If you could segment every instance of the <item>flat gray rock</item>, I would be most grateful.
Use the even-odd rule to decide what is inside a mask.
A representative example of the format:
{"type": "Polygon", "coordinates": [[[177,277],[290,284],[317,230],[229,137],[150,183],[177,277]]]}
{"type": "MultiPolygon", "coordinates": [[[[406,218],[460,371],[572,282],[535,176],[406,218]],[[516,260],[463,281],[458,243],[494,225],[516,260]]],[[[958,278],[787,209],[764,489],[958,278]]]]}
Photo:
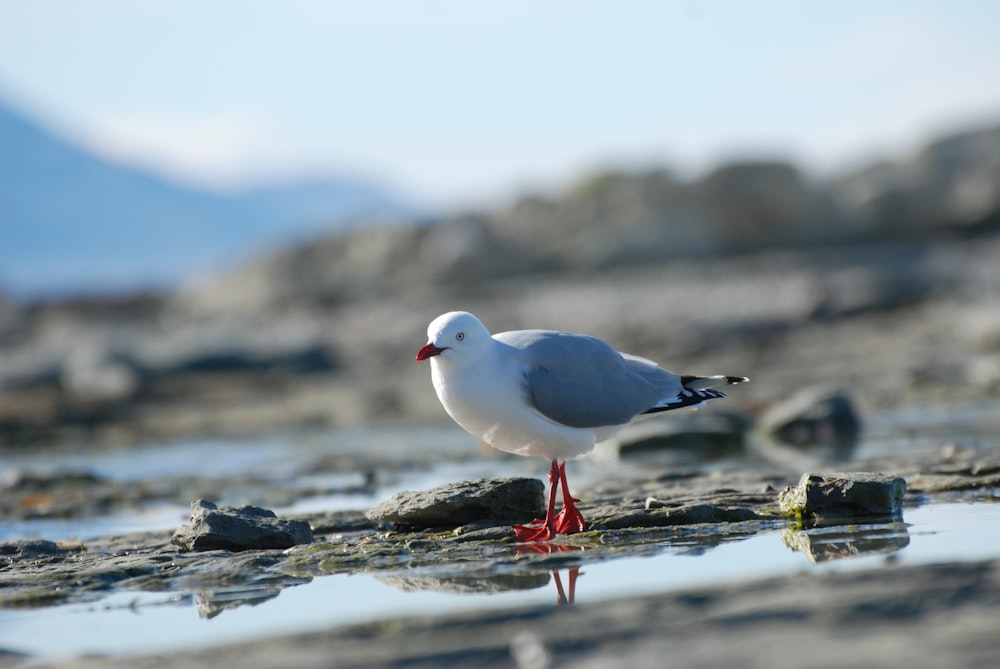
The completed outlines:
{"type": "Polygon", "coordinates": [[[426,491],[403,491],[370,509],[366,514],[369,519],[381,523],[388,523],[413,528],[444,527],[456,527],[478,521],[489,520],[499,524],[526,523],[544,515],[544,485],[540,480],[531,478],[498,478],[477,480],[446,484],[426,491]]]}
{"type": "Polygon", "coordinates": [[[204,551],[222,549],[236,551],[255,549],[284,549],[295,545],[312,543],[314,539],[310,525],[302,521],[280,519],[270,510],[252,506],[235,507],[225,506],[220,507],[206,500],[198,500],[192,503],[192,523],[178,528],[170,541],[184,551],[204,551]]]}
{"type": "Polygon", "coordinates": [[[872,517],[896,517],[901,514],[903,497],[906,490],[906,483],[903,478],[886,474],[861,472],[820,474],[816,473],[804,473],[797,485],[785,488],[779,496],[779,505],[784,513],[814,520],[872,517]]]}
{"type": "Polygon", "coordinates": [[[5,542],[0,542],[0,556],[14,556],[21,558],[50,555],[56,555],[66,552],[58,544],[52,541],[40,539],[30,539],[5,542]]]}

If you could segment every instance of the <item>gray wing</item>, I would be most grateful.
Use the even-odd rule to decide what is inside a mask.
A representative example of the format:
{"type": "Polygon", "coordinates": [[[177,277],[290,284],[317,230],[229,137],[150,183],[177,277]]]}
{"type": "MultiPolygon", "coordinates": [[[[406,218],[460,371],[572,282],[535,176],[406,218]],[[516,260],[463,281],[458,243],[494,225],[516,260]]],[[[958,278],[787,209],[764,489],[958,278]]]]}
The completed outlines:
{"type": "Polygon", "coordinates": [[[545,416],[564,425],[583,428],[621,425],[654,406],[666,397],[674,395],[682,390],[679,377],[646,360],[620,354],[606,343],[596,338],[569,333],[538,330],[497,333],[495,339],[513,349],[524,367],[524,386],[527,401],[545,416]]]}

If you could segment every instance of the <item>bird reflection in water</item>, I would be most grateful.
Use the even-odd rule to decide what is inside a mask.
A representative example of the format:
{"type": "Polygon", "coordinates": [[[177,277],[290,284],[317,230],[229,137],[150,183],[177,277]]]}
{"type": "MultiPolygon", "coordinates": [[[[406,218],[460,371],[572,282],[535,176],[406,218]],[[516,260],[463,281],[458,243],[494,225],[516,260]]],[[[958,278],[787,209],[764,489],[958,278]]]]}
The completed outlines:
{"type": "MultiPolygon", "coordinates": [[[[563,582],[558,569],[551,570],[551,575],[556,587],[558,605],[572,605],[575,600],[576,580],[585,573],[576,566],[567,569],[567,589],[564,589],[563,582]]],[[[572,552],[585,550],[584,546],[576,546],[553,544],[548,542],[517,544],[517,556],[522,557],[527,555],[540,554],[545,555],[555,553],[572,552]]]]}

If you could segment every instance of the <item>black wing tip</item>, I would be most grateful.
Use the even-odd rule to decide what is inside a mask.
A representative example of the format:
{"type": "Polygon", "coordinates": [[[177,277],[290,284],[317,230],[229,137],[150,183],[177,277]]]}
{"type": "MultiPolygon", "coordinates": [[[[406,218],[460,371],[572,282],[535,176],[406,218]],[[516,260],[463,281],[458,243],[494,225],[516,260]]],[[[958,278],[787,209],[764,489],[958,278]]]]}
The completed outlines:
{"type": "Polygon", "coordinates": [[[750,378],[742,376],[731,376],[725,375],[709,376],[687,375],[682,375],[681,380],[682,386],[686,387],[690,384],[701,381],[710,381],[724,384],[725,385],[731,385],[748,382],[750,378]]]}
{"type": "Polygon", "coordinates": [[[699,390],[695,390],[684,388],[675,398],[668,402],[651,408],[642,413],[647,414],[662,412],[688,407],[701,405],[705,400],[726,398],[726,394],[722,391],[711,389],[699,390]]]}
{"type": "Polygon", "coordinates": [[[720,384],[733,385],[750,381],[747,377],[737,376],[725,376],[705,377],[689,375],[681,376],[682,388],[675,398],[646,410],[644,414],[654,413],[700,405],[706,400],[723,398],[727,396],[723,391],[712,388],[691,388],[687,387],[689,383],[708,380],[714,381],[720,384]]]}

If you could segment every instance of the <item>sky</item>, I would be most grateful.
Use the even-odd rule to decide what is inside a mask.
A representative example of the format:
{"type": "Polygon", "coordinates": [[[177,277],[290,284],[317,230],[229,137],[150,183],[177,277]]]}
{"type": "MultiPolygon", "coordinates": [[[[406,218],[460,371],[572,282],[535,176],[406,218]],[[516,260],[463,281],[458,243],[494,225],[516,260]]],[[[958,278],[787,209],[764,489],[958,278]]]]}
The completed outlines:
{"type": "Polygon", "coordinates": [[[1000,2],[981,0],[808,2],[800,0],[607,0],[470,2],[466,0],[287,0],[279,1],[177,0],[156,3],[127,0],[0,0],[0,98],[103,156],[157,171],[178,181],[220,189],[315,175],[351,174],[376,179],[430,206],[458,206],[563,186],[599,168],[667,166],[690,174],[727,160],[779,157],[821,174],[915,149],[928,138],[955,128],[1000,122],[1000,2]]]}

